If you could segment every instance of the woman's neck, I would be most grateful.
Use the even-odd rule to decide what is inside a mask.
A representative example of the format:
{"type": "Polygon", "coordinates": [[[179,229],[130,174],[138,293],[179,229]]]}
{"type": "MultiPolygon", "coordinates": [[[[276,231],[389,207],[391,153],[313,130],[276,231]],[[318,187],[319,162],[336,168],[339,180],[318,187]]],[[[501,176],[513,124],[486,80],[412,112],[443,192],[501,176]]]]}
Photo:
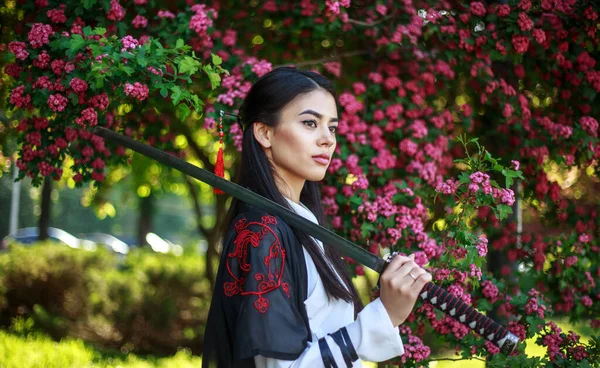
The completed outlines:
{"type": "Polygon", "coordinates": [[[300,203],[300,195],[303,188],[305,180],[292,183],[285,182],[280,180],[276,180],[278,189],[283,196],[288,199],[298,204],[300,203]]]}

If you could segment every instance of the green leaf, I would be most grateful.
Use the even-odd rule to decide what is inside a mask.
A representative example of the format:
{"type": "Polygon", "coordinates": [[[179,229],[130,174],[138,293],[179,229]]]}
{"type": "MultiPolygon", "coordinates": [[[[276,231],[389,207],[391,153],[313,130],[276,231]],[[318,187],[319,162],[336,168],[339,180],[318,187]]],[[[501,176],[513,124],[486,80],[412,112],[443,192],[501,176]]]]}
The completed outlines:
{"type": "Polygon", "coordinates": [[[83,8],[87,9],[91,9],[93,5],[95,5],[97,2],[97,0],[83,0],[83,8]]]}
{"type": "Polygon", "coordinates": [[[93,33],[97,35],[104,35],[106,33],[106,29],[101,27],[97,27],[95,28],[93,33]]]}
{"type": "Polygon", "coordinates": [[[184,45],[184,40],[180,38],[176,42],[176,48],[178,49],[183,47],[184,45]]]}
{"type": "Polygon", "coordinates": [[[219,74],[215,72],[211,71],[210,70],[207,74],[211,83],[211,86],[213,90],[219,86],[221,81],[221,78],[219,74]]]}
{"type": "Polygon", "coordinates": [[[179,72],[185,74],[193,75],[194,74],[198,71],[200,64],[198,61],[193,58],[189,56],[185,56],[183,60],[179,63],[179,72]]]}
{"type": "Polygon", "coordinates": [[[73,34],[69,42],[69,52],[71,55],[75,55],[75,53],[85,45],[85,41],[81,35],[77,34],[73,34]]]}
{"type": "Polygon", "coordinates": [[[182,100],[183,96],[181,88],[178,86],[174,86],[169,89],[172,91],[171,98],[174,106],[175,105],[176,105],[182,100]]]}
{"type": "Polygon", "coordinates": [[[160,92],[159,92],[162,97],[166,98],[168,95],[168,90],[167,88],[163,86],[160,90],[160,92]]]}
{"type": "Polygon", "coordinates": [[[222,58],[219,56],[211,53],[212,60],[212,64],[217,65],[221,65],[222,63],[222,58]]]}
{"type": "Polygon", "coordinates": [[[184,122],[189,115],[191,114],[191,110],[189,108],[185,103],[182,103],[177,106],[177,110],[179,117],[180,121],[184,122]]]}
{"type": "Polygon", "coordinates": [[[92,35],[92,30],[90,26],[87,26],[83,28],[83,33],[86,37],[90,37],[88,36],[92,35]]]}

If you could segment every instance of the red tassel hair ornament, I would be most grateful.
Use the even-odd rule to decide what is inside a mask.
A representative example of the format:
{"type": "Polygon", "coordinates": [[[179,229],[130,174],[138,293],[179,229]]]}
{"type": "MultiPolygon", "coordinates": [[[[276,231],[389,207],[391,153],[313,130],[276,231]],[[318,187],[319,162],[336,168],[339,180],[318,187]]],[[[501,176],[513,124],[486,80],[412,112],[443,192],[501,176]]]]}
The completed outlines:
{"type": "MultiPolygon", "coordinates": [[[[222,109],[220,112],[219,125],[219,149],[217,155],[214,172],[216,175],[223,178],[224,176],[224,168],[223,149],[224,145],[223,140],[224,135],[223,130],[223,117],[224,113],[222,109]]],[[[213,188],[214,194],[220,195],[225,194],[223,191],[217,188],[213,188]]]]}

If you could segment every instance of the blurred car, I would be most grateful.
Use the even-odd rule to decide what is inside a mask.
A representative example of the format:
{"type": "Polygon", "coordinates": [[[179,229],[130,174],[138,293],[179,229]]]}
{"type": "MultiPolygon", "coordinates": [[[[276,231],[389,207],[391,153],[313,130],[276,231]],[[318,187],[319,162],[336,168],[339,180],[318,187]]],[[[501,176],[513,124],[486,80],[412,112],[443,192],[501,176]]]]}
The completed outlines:
{"type": "Polygon", "coordinates": [[[149,244],[153,251],[161,253],[172,253],[178,256],[183,255],[183,247],[168,240],[162,238],[155,233],[149,232],[146,236],[146,242],[149,244]]]}
{"type": "Polygon", "coordinates": [[[112,235],[104,233],[86,233],[80,235],[80,238],[91,241],[99,245],[103,245],[109,250],[120,254],[125,255],[129,253],[129,245],[116,237],[112,235]]]}
{"type": "MultiPolygon", "coordinates": [[[[97,244],[93,241],[85,239],[80,239],[69,233],[61,229],[50,227],[48,229],[48,234],[49,240],[67,245],[72,248],[88,250],[89,251],[93,251],[97,249],[97,244]]],[[[14,242],[18,242],[24,244],[31,244],[39,241],[39,229],[36,227],[20,228],[15,232],[6,236],[3,240],[7,245],[14,242]]]]}

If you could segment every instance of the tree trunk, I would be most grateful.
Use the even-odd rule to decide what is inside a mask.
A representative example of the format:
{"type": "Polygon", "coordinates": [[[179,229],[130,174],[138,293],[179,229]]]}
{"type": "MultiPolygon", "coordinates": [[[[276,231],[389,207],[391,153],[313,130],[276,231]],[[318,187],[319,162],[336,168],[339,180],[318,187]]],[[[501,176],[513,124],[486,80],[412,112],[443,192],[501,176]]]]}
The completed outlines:
{"type": "Polygon", "coordinates": [[[139,246],[144,246],[148,245],[146,238],[147,234],[152,231],[152,223],[154,211],[154,203],[155,199],[152,192],[146,197],[140,197],[139,206],[139,215],[137,237],[139,246]]]}
{"type": "Polygon", "coordinates": [[[38,228],[39,232],[38,239],[41,241],[46,240],[50,237],[48,233],[50,224],[51,213],[51,195],[53,184],[53,179],[50,177],[46,177],[43,183],[41,199],[41,213],[38,222],[38,228]]]}

